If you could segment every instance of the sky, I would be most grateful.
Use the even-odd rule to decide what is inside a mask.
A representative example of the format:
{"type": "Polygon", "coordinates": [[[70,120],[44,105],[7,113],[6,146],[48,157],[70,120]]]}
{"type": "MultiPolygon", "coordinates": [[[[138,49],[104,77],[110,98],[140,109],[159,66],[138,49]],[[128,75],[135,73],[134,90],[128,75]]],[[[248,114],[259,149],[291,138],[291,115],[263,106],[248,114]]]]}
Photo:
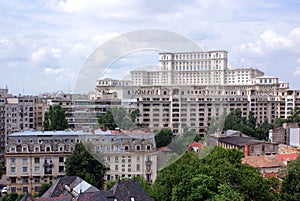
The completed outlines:
{"type": "MultiPolygon", "coordinates": [[[[195,42],[204,50],[227,50],[229,54],[228,62],[229,68],[244,67],[251,67],[260,69],[267,75],[278,77],[281,81],[290,82],[290,88],[300,89],[300,1],[296,0],[196,0],[111,0],[107,1],[93,0],[86,1],[82,0],[27,0],[23,1],[12,0],[8,1],[0,0],[0,89],[7,86],[11,94],[34,94],[59,91],[72,92],[79,72],[89,56],[100,46],[106,42],[122,34],[143,29],[155,29],[171,31],[184,36],[195,42]]],[[[145,66],[153,66],[158,65],[158,51],[150,50],[132,53],[122,57],[111,65],[119,71],[112,73],[113,77],[123,76],[133,69],[145,66]]]]}

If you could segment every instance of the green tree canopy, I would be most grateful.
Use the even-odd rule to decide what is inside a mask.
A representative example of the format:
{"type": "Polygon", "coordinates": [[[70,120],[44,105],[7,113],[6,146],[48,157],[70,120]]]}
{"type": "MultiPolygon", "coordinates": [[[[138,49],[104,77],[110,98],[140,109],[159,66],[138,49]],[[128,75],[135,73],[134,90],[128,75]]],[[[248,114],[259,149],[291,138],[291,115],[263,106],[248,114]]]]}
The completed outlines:
{"type": "Polygon", "coordinates": [[[117,108],[112,108],[110,109],[104,114],[99,117],[98,122],[101,127],[105,127],[106,129],[113,130],[118,127],[118,128],[125,129],[131,129],[135,127],[135,120],[139,114],[139,111],[137,110],[130,111],[132,112],[128,114],[124,108],[119,108],[115,107],[117,108]]]}
{"type": "Polygon", "coordinates": [[[48,183],[45,183],[41,185],[39,189],[38,194],[37,196],[40,197],[49,189],[52,185],[48,183]]]}
{"type": "Polygon", "coordinates": [[[50,105],[49,109],[46,113],[45,111],[45,119],[43,123],[43,127],[45,131],[60,130],[64,130],[68,128],[68,124],[66,119],[65,110],[59,105],[50,105]]]}
{"type": "Polygon", "coordinates": [[[247,165],[241,164],[241,159],[243,155],[240,151],[233,149],[224,149],[220,147],[214,147],[211,153],[202,159],[197,155],[193,153],[185,153],[179,160],[167,167],[159,171],[157,179],[152,187],[152,191],[148,192],[157,200],[163,201],[180,200],[188,200],[190,201],[197,200],[268,200],[272,201],[277,199],[277,194],[272,189],[273,183],[266,179],[260,176],[257,170],[247,165]]]}
{"type": "Polygon", "coordinates": [[[173,133],[171,129],[163,129],[159,131],[158,134],[155,135],[155,140],[157,149],[158,148],[168,146],[171,142],[173,137],[173,133]]]}
{"type": "Polygon", "coordinates": [[[106,171],[106,167],[103,163],[96,159],[97,157],[99,160],[99,156],[95,157],[93,156],[92,147],[94,147],[90,144],[85,144],[85,146],[82,142],[77,144],[76,143],[75,149],[67,160],[66,163],[66,175],[69,176],[78,176],[85,180],[96,187],[102,189],[104,183],[103,179],[106,171]]]}
{"type": "Polygon", "coordinates": [[[254,138],[262,140],[268,140],[269,130],[275,127],[271,124],[267,122],[269,121],[266,118],[263,123],[257,124],[257,119],[254,115],[254,112],[250,111],[247,118],[243,117],[242,116],[242,112],[239,108],[231,112],[226,116],[224,126],[224,130],[229,130],[229,129],[241,131],[243,133],[254,138]]]}
{"type": "Polygon", "coordinates": [[[298,156],[297,160],[293,161],[290,162],[287,167],[288,173],[286,177],[284,179],[282,183],[281,194],[281,199],[287,201],[299,201],[300,199],[300,159],[298,156]]]}

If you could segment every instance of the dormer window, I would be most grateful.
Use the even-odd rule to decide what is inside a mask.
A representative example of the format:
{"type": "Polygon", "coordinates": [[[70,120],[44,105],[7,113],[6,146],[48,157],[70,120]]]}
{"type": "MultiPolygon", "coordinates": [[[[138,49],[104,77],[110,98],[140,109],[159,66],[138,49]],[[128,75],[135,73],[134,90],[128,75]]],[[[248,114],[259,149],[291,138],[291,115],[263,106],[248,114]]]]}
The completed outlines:
{"type": "Polygon", "coordinates": [[[50,152],[51,150],[51,146],[46,146],[45,150],[47,151],[45,152],[50,152]]]}
{"type": "Polygon", "coordinates": [[[147,150],[151,150],[151,145],[147,145],[146,148],[147,150]]]}
{"type": "Polygon", "coordinates": [[[141,146],[139,145],[137,145],[136,148],[137,151],[141,150],[141,146]]]}
{"type": "Polygon", "coordinates": [[[35,146],[34,150],[35,152],[39,152],[40,151],[40,147],[39,146],[35,146]]]}
{"type": "Polygon", "coordinates": [[[10,147],[10,152],[16,152],[16,147],[10,147]]]}
{"type": "Polygon", "coordinates": [[[22,152],[27,152],[28,148],[27,150],[27,146],[22,146],[22,152]]]}

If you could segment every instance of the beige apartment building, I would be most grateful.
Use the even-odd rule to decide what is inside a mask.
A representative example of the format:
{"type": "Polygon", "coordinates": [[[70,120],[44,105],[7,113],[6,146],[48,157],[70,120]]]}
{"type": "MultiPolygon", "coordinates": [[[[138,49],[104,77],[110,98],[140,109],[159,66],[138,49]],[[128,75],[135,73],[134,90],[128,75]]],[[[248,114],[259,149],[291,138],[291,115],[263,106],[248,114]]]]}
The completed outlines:
{"type": "Polygon", "coordinates": [[[7,187],[9,192],[25,193],[28,192],[37,192],[41,184],[46,183],[53,183],[57,178],[65,175],[65,163],[66,159],[71,153],[74,150],[75,146],[80,140],[77,132],[69,131],[44,131],[46,132],[38,131],[26,131],[22,132],[16,132],[8,135],[8,142],[5,155],[6,163],[6,169],[7,187]]]}
{"type": "Polygon", "coordinates": [[[131,178],[138,175],[142,176],[149,181],[155,181],[157,172],[157,153],[154,138],[154,134],[143,131],[105,131],[97,130],[93,132],[75,131],[68,130],[66,131],[31,131],[17,132],[9,134],[5,157],[6,161],[6,173],[7,181],[6,185],[9,192],[25,193],[29,192],[33,193],[38,191],[39,187],[44,183],[54,183],[56,179],[65,175],[65,163],[67,158],[75,148],[75,145],[81,141],[85,142],[92,143],[91,153],[109,168],[104,179],[111,180],[121,178],[131,178]]]}
{"type": "MultiPolygon", "coordinates": [[[[105,83],[100,80],[97,81],[96,88],[96,92],[105,90],[108,93],[116,93],[119,99],[129,99],[137,101],[137,107],[140,111],[141,115],[137,122],[149,126],[150,129],[155,130],[163,128],[171,128],[174,133],[182,133],[185,127],[191,129],[202,135],[208,130],[212,120],[215,121],[221,119],[232,110],[238,108],[242,109],[242,113],[245,117],[252,110],[257,118],[257,123],[262,123],[266,118],[271,124],[277,118],[287,118],[293,109],[300,106],[300,90],[295,90],[289,89],[289,84],[284,82],[280,82],[278,77],[266,76],[259,70],[252,68],[245,68],[227,69],[227,51],[219,50],[221,51],[195,52],[169,53],[159,53],[159,59],[160,71],[131,71],[132,83],[126,86],[117,84],[111,85],[108,78],[104,79],[105,83]]],[[[119,82],[115,79],[114,84],[119,82]]]]}

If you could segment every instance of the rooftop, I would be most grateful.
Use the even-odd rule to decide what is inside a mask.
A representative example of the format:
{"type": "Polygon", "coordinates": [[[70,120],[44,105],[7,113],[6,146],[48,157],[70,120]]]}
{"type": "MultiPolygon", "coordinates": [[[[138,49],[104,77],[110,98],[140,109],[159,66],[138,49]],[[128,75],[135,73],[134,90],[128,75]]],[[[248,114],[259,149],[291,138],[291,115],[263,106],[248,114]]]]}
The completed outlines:
{"type": "Polygon", "coordinates": [[[253,138],[247,137],[234,136],[230,136],[228,137],[220,138],[219,141],[222,142],[229,144],[235,145],[239,147],[244,147],[246,145],[254,145],[258,144],[265,143],[265,141],[257,140],[253,138]]]}

